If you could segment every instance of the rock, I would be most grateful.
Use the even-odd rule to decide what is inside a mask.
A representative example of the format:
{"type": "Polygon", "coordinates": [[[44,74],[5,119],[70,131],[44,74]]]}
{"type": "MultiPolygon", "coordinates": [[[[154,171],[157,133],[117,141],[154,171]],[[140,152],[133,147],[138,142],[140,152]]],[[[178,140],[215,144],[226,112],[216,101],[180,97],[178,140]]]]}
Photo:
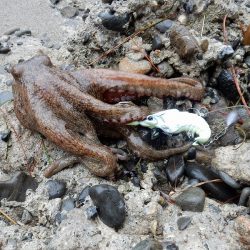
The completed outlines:
{"type": "Polygon", "coordinates": [[[164,61],[159,64],[157,66],[160,72],[160,73],[169,78],[174,74],[174,70],[173,68],[168,62],[164,61]]]}
{"type": "Polygon", "coordinates": [[[136,246],[131,249],[133,250],[163,250],[163,247],[161,243],[154,239],[146,239],[144,240],[139,242],[136,246]]]}
{"type": "Polygon", "coordinates": [[[245,62],[248,67],[250,67],[250,55],[245,58],[245,62]]]}
{"type": "Polygon", "coordinates": [[[112,0],[102,0],[103,3],[107,3],[110,4],[114,1],[112,0]]]}
{"type": "Polygon", "coordinates": [[[119,64],[119,69],[120,71],[124,71],[132,73],[147,74],[151,69],[152,68],[150,63],[146,60],[136,61],[134,61],[126,57],[122,59],[119,64]]]}
{"type": "Polygon", "coordinates": [[[191,218],[187,216],[183,216],[183,217],[178,218],[177,223],[179,231],[180,230],[185,230],[191,222],[191,218]]]}
{"type": "Polygon", "coordinates": [[[60,2],[62,0],[50,0],[51,3],[55,5],[56,4],[60,2]]]}
{"type": "Polygon", "coordinates": [[[161,49],[163,46],[162,40],[160,36],[156,35],[156,37],[155,35],[152,41],[152,50],[161,49]]]}
{"type": "Polygon", "coordinates": [[[25,224],[29,224],[32,220],[33,218],[31,214],[28,210],[24,209],[23,213],[22,214],[21,222],[25,224]]]}
{"type": "Polygon", "coordinates": [[[7,46],[1,46],[0,44],[0,54],[6,54],[10,52],[12,50],[8,47],[10,46],[5,45],[7,46]]]}
{"type": "Polygon", "coordinates": [[[162,185],[168,183],[168,180],[165,174],[164,174],[157,168],[153,170],[154,175],[157,180],[158,183],[162,185]]]}
{"type": "Polygon", "coordinates": [[[5,103],[9,101],[12,101],[13,99],[13,93],[10,91],[4,91],[0,92],[0,106],[1,106],[5,103]]]}
{"type": "Polygon", "coordinates": [[[8,86],[12,86],[12,85],[14,81],[13,79],[10,79],[6,80],[5,84],[8,86]]]}
{"type": "Polygon", "coordinates": [[[89,192],[90,186],[86,186],[81,192],[78,197],[77,199],[77,203],[78,205],[82,205],[85,201],[86,197],[89,196],[89,192]]]}
{"type": "Polygon", "coordinates": [[[92,219],[92,220],[96,218],[98,214],[96,206],[91,206],[87,208],[86,211],[86,215],[89,220],[92,219]]]}
{"type": "Polygon", "coordinates": [[[22,30],[15,32],[15,35],[18,37],[20,37],[24,35],[30,36],[31,34],[31,30],[27,29],[28,30],[22,30]]]}
{"type": "Polygon", "coordinates": [[[8,35],[4,35],[0,37],[0,43],[4,43],[8,41],[10,38],[8,35]]]}
{"type": "Polygon", "coordinates": [[[67,7],[62,8],[60,11],[62,15],[63,16],[67,18],[72,18],[76,16],[77,14],[78,16],[78,11],[75,7],[69,6],[65,6],[67,7]]]}
{"type": "Polygon", "coordinates": [[[97,208],[97,211],[99,216],[103,223],[110,227],[114,228],[117,230],[121,228],[122,227],[125,220],[125,203],[123,198],[116,188],[112,186],[105,184],[99,184],[101,185],[96,185],[90,188],[89,190],[89,194],[94,204],[97,208]]]}
{"type": "Polygon", "coordinates": [[[127,58],[133,61],[139,61],[143,59],[144,59],[144,54],[140,52],[131,52],[126,54],[127,58]]]}
{"type": "Polygon", "coordinates": [[[18,41],[17,44],[18,46],[23,45],[23,42],[22,41],[18,41]]]}
{"type": "Polygon", "coordinates": [[[49,199],[61,198],[66,192],[66,183],[62,181],[54,180],[49,180],[46,184],[49,196],[49,199]]]}
{"type": "Polygon", "coordinates": [[[202,189],[197,187],[192,187],[194,188],[190,188],[182,192],[175,200],[177,205],[179,206],[185,211],[202,212],[204,208],[205,200],[205,193],[202,189]]]}
{"type": "Polygon", "coordinates": [[[217,89],[221,91],[224,96],[229,100],[234,102],[238,100],[239,99],[239,95],[236,87],[234,83],[233,77],[231,73],[227,70],[223,69],[220,73],[217,79],[217,89]]]}
{"type": "Polygon", "coordinates": [[[131,18],[131,14],[127,13],[126,13],[119,15],[115,15],[115,12],[110,10],[109,12],[102,12],[98,15],[101,19],[102,20],[102,24],[105,28],[109,30],[121,32],[125,30],[126,29],[124,26],[129,23],[131,18]]]}
{"type": "Polygon", "coordinates": [[[250,184],[250,170],[249,166],[250,160],[250,143],[246,142],[245,141],[236,151],[234,146],[230,146],[222,147],[215,149],[215,155],[213,159],[212,160],[212,165],[213,167],[226,173],[232,177],[234,179],[247,184],[250,184]]]}
{"type": "Polygon", "coordinates": [[[68,198],[64,200],[63,201],[61,207],[61,211],[69,211],[75,208],[75,201],[74,199],[70,197],[71,198],[68,198]]]}
{"type": "Polygon", "coordinates": [[[2,141],[7,142],[8,142],[9,138],[10,140],[11,131],[8,129],[4,131],[0,131],[0,137],[2,141]]]}
{"type": "Polygon", "coordinates": [[[239,216],[235,221],[235,228],[239,234],[240,235],[240,239],[241,243],[246,246],[246,249],[250,249],[250,220],[249,216],[239,216]]]}
{"type": "Polygon", "coordinates": [[[4,33],[4,35],[11,35],[20,30],[20,28],[13,28],[9,30],[4,33]]]}
{"type": "Polygon", "coordinates": [[[16,201],[21,202],[25,201],[27,188],[28,189],[32,189],[34,191],[37,189],[38,185],[36,180],[32,177],[27,175],[23,172],[17,172],[10,180],[4,181],[0,181],[0,199],[1,201],[4,197],[5,198],[10,201],[16,201]]]}
{"type": "Polygon", "coordinates": [[[170,183],[172,186],[176,186],[179,184],[180,178],[182,178],[184,174],[185,166],[184,160],[182,155],[176,155],[171,157],[170,157],[167,163],[166,170],[166,174],[170,183]]]}
{"type": "Polygon", "coordinates": [[[218,59],[223,60],[225,60],[232,55],[233,55],[234,51],[232,47],[229,45],[225,45],[227,46],[223,46],[222,48],[218,53],[218,59]]]}
{"type": "Polygon", "coordinates": [[[164,33],[172,27],[173,23],[174,22],[168,19],[166,20],[165,20],[157,24],[155,27],[159,32],[164,33]]]}
{"type": "Polygon", "coordinates": [[[177,19],[180,24],[185,25],[187,24],[188,19],[186,14],[183,14],[179,15],[177,19]]]}

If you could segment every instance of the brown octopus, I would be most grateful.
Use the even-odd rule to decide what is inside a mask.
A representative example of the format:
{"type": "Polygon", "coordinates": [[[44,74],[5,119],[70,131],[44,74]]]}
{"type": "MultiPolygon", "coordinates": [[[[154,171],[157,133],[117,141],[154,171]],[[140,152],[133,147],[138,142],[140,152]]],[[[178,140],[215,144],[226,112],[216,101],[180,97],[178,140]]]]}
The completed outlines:
{"type": "Polygon", "coordinates": [[[45,176],[48,177],[68,166],[78,162],[83,162],[93,174],[103,177],[113,177],[117,169],[117,157],[110,148],[100,143],[96,133],[98,125],[93,126],[92,118],[102,123],[112,124],[111,128],[119,132],[127,141],[129,147],[141,157],[153,160],[163,159],[173,154],[185,152],[190,145],[185,145],[181,147],[163,150],[155,150],[145,143],[131,127],[124,125],[130,122],[143,119],[148,115],[148,108],[138,106],[127,101],[143,96],[152,96],[161,97],[165,96],[186,97],[195,100],[201,100],[204,91],[202,86],[198,81],[188,78],[163,79],[150,77],[142,75],[103,69],[84,69],[73,72],[67,72],[54,67],[47,56],[36,56],[13,67],[11,72],[15,79],[13,86],[15,112],[22,125],[31,130],[39,132],[64,150],[74,155],[58,161],[45,171],[45,176]]]}

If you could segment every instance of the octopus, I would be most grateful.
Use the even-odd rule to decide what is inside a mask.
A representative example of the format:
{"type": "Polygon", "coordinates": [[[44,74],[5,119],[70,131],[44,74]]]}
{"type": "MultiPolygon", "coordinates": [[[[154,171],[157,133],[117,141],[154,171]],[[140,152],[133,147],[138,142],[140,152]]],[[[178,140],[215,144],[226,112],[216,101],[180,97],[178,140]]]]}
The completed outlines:
{"type": "Polygon", "coordinates": [[[191,144],[187,144],[182,147],[159,150],[154,149],[141,139],[134,128],[125,125],[131,122],[145,119],[149,112],[148,107],[135,105],[132,101],[143,96],[155,96],[160,98],[164,96],[183,97],[198,101],[202,98],[204,91],[202,84],[197,80],[185,77],[169,79],[156,78],[138,74],[134,74],[106,69],[82,69],[71,72],[64,71],[54,66],[48,56],[40,55],[18,64],[13,67],[11,72],[15,80],[13,84],[14,104],[14,111],[21,124],[26,128],[40,133],[63,150],[69,153],[69,157],[56,160],[45,172],[45,176],[49,177],[67,167],[72,166],[76,163],[84,163],[93,174],[101,177],[114,178],[118,168],[119,153],[100,142],[97,132],[102,130],[106,124],[110,131],[116,132],[126,140],[130,149],[140,157],[151,160],[165,159],[171,155],[185,152],[191,144]]]}

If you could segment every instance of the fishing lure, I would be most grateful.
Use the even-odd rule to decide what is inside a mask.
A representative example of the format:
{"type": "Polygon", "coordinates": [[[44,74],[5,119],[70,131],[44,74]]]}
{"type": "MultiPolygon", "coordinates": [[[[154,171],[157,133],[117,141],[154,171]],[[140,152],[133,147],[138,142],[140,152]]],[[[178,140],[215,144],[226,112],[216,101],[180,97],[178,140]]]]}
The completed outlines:
{"type": "Polygon", "coordinates": [[[184,111],[180,111],[176,109],[171,109],[163,111],[147,116],[146,120],[140,121],[135,121],[128,124],[129,125],[135,125],[133,126],[139,125],[150,128],[158,128],[162,130],[166,134],[176,134],[182,132],[187,132],[190,136],[194,137],[195,135],[199,135],[195,139],[193,145],[205,144],[209,139],[211,135],[211,130],[208,124],[205,119],[200,116],[196,114],[184,111]]]}

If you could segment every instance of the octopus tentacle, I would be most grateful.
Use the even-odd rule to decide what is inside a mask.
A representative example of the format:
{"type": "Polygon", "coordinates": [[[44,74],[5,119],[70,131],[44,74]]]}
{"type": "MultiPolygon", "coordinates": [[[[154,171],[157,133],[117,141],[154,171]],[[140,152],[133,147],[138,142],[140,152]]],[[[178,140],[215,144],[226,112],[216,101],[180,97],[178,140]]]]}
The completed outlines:
{"type": "Polygon", "coordinates": [[[88,88],[88,92],[92,95],[97,95],[96,98],[101,98],[106,101],[111,103],[113,102],[117,102],[118,98],[113,99],[108,96],[112,93],[116,94],[121,100],[125,100],[121,98],[127,95],[135,95],[135,97],[144,96],[155,96],[160,98],[164,96],[183,97],[187,97],[194,100],[200,100],[204,93],[204,89],[202,85],[199,81],[187,77],[168,79],[156,78],[143,75],[110,70],[104,69],[84,69],[86,70],[77,71],[73,73],[74,77],[78,80],[79,83],[86,82],[86,78],[91,83],[88,88]]]}

